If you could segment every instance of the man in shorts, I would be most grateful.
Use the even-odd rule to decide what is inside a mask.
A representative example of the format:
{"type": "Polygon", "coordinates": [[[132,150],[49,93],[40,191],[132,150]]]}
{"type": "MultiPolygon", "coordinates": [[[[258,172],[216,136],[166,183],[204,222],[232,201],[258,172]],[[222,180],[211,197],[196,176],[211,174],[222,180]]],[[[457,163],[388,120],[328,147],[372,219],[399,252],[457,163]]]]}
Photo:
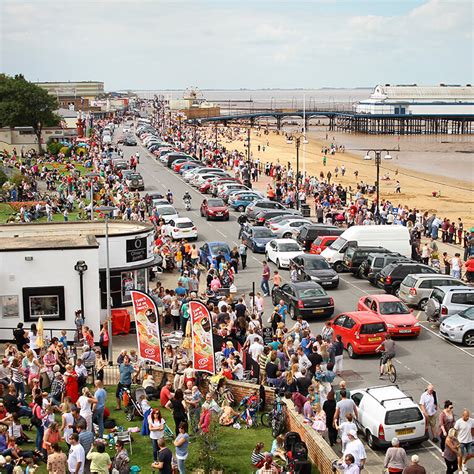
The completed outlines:
{"type": "Polygon", "coordinates": [[[474,428],[474,418],[471,418],[468,410],[464,410],[461,418],[457,420],[454,427],[457,432],[457,437],[460,444],[462,460],[462,472],[468,472],[466,464],[468,460],[474,457],[473,448],[473,440],[472,431],[474,428]]]}

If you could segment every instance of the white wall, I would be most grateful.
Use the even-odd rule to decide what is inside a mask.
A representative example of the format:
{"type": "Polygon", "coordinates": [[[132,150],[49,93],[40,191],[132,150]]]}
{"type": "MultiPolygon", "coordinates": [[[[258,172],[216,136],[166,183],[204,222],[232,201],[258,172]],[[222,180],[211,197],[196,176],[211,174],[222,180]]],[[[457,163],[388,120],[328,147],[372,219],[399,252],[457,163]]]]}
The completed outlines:
{"type": "MultiPolygon", "coordinates": [[[[26,251],[0,252],[0,295],[18,295],[20,318],[0,318],[0,340],[11,340],[13,331],[2,328],[16,327],[17,323],[24,320],[23,313],[22,288],[30,287],[64,286],[65,310],[66,319],[62,321],[45,321],[45,328],[74,329],[74,311],[80,308],[80,289],[79,274],[73,269],[78,260],[84,260],[89,268],[84,274],[84,311],[87,325],[92,328],[97,339],[100,328],[100,313],[99,261],[97,248],[85,249],[47,250],[38,251],[30,250],[26,251]],[[33,261],[26,261],[25,256],[33,257],[33,261]]],[[[30,327],[30,323],[25,323],[25,327],[30,327]]]]}

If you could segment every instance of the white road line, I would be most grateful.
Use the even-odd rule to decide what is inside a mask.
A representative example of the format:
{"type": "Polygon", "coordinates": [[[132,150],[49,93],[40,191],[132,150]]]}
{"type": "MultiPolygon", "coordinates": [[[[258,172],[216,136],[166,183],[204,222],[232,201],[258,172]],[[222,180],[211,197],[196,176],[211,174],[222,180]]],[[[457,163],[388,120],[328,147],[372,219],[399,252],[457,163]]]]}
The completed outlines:
{"type": "Polygon", "coordinates": [[[441,339],[455,348],[460,351],[468,355],[469,357],[474,358],[474,354],[469,352],[465,349],[444,338],[443,336],[439,335],[439,334],[423,324],[424,323],[431,324],[431,323],[423,321],[419,323],[424,327],[424,329],[428,331],[440,339],[441,339]]]}
{"type": "Polygon", "coordinates": [[[428,384],[430,384],[432,383],[425,378],[423,377],[419,377],[428,384]]]}
{"type": "Polygon", "coordinates": [[[222,232],[218,229],[215,229],[216,231],[217,232],[225,238],[227,238],[227,235],[222,232]]]}
{"type": "Polygon", "coordinates": [[[353,287],[359,291],[363,292],[364,294],[369,295],[370,293],[366,291],[354,284],[348,280],[347,280],[341,276],[340,275],[340,279],[341,279],[346,283],[353,287]]]}

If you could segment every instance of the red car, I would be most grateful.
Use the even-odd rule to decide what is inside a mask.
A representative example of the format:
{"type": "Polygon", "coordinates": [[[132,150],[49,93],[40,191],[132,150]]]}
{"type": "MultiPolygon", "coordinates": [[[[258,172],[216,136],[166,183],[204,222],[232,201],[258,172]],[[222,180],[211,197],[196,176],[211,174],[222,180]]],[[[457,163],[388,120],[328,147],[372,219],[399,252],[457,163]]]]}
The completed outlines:
{"type": "Polygon", "coordinates": [[[316,254],[320,255],[323,250],[331,245],[334,241],[338,239],[339,236],[319,236],[311,245],[310,249],[310,253],[312,254],[316,254]]]}
{"type": "Polygon", "coordinates": [[[355,358],[359,355],[366,354],[374,354],[376,349],[385,339],[387,332],[387,328],[383,320],[377,315],[370,311],[359,311],[355,312],[349,312],[341,314],[332,319],[331,324],[334,331],[334,338],[340,334],[342,342],[348,353],[350,358],[355,358]]]}
{"type": "Polygon", "coordinates": [[[173,170],[178,173],[183,165],[192,164],[197,163],[194,161],[184,161],[182,162],[174,163],[172,166],[173,170]]]}
{"type": "Polygon", "coordinates": [[[216,198],[203,199],[200,210],[201,216],[206,217],[206,220],[214,219],[215,220],[229,220],[229,211],[222,199],[216,198]]]}
{"type": "Polygon", "coordinates": [[[411,336],[418,337],[422,328],[420,324],[413,314],[413,310],[409,309],[400,299],[392,295],[386,294],[379,295],[369,295],[360,298],[358,304],[358,311],[370,311],[378,315],[385,323],[389,333],[393,336],[400,336],[402,337],[411,336]]]}

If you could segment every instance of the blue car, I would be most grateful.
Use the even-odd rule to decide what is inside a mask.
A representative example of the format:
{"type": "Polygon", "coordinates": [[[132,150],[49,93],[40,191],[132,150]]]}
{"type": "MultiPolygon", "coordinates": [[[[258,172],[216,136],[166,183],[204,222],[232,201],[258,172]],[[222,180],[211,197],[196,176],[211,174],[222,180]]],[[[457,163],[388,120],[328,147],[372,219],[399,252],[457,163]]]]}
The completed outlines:
{"type": "Polygon", "coordinates": [[[228,203],[230,207],[239,212],[243,212],[249,204],[262,198],[259,195],[254,193],[238,193],[240,194],[233,195],[229,197],[229,201],[228,203]]]}
{"type": "Polygon", "coordinates": [[[266,227],[262,226],[246,226],[243,231],[241,237],[243,244],[252,249],[253,253],[265,253],[265,247],[268,242],[276,238],[276,236],[271,230],[266,227]]]}
{"type": "Polygon", "coordinates": [[[182,175],[184,172],[194,168],[202,167],[203,165],[199,163],[189,163],[182,165],[178,173],[182,175]]]}
{"type": "Polygon", "coordinates": [[[208,268],[209,268],[211,264],[216,264],[216,257],[220,254],[222,254],[227,262],[230,261],[230,248],[228,244],[224,242],[208,242],[203,245],[199,250],[200,256],[200,262],[208,268]]]}

